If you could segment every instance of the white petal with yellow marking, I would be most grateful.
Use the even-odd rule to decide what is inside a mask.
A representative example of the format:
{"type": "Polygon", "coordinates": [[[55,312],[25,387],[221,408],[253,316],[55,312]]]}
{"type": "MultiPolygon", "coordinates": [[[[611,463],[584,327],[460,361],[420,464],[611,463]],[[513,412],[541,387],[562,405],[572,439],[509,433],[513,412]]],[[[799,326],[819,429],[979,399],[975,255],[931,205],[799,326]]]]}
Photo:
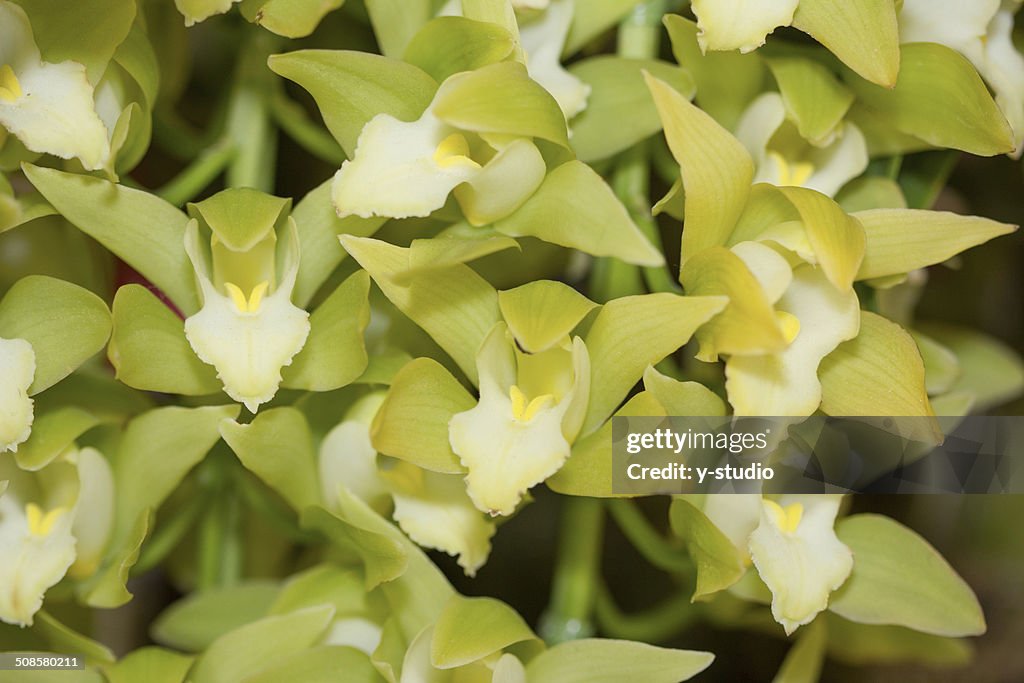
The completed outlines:
{"type": "Polygon", "coordinates": [[[853,554],[837,537],[833,527],[842,497],[838,495],[783,496],[778,502],[766,499],[762,501],[760,523],[750,537],[749,546],[752,559],[761,577],[772,593],[772,615],[783,626],[787,634],[806,624],[827,607],[830,593],[844,584],[853,567],[853,554]]]}
{"type": "Polygon", "coordinates": [[[0,339],[0,453],[17,450],[18,445],[27,440],[30,434],[34,417],[33,402],[28,395],[28,390],[33,381],[35,370],[35,355],[30,343],[21,339],[0,339]]]}

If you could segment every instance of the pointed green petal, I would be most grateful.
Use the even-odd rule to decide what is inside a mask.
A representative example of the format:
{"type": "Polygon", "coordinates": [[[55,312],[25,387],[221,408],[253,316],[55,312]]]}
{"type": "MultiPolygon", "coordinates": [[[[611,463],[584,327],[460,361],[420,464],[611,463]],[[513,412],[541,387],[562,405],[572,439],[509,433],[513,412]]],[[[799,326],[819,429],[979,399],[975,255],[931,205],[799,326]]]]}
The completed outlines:
{"type": "Polygon", "coordinates": [[[652,367],[648,367],[643,374],[644,387],[664,408],[668,415],[679,416],[724,416],[726,412],[725,402],[716,394],[699,382],[691,381],[678,381],[660,373],[652,367]]]}
{"type": "Polygon", "coordinates": [[[849,291],[863,259],[865,248],[865,230],[856,219],[846,214],[833,200],[818,192],[804,188],[783,187],[779,190],[797,209],[803,222],[810,244],[820,265],[834,286],[841,291],[849,291]]]}
{"type": "Polygon", "coordinates": [[[824,66],[808,59],[792,58],[777,58],[768,60],[768,64],[777,83],[787,111],[796,124],[801,137],[815,144],[824,144],[832,137],[854,100],[853,94],[824,66]]]}
{"type": "Polygon", "coordinates": [[[617,298],[601,308],[585,339],[591,362],[591,393],[585,421],[581,434],[586,435],[596,430],[616,409],[649,365],[655,364],[687,343],[696,329],[724,309],[726,299],[716,296],[681,296],[665,293],[617,298]]]}
{"type": "Polygon", "coordinates": [[[34,421],[30,438],[20,446],[14,457],[19,467],[28,471],[37,471],[42,469],[56,458],[83,434],[97,425],[99,421],[94,415],[78,408],[69,406],[42,414],[34,421]]]}
{"type": "Polygon", "coordinates": [[[567,285],[556,281],[538,280],[511,290],[499,292],[499,306],[505,320],[521,348],[531,353],[537,353],[551,348],[568,336],[590,311],[598,305],[567,285]]]}
{"type": "Polygon", "coordinates": [[[895,84],[900,67],[900,56],[898,26],[894,0],[870,0],[852,3],[841,0],[801,0],[793,19],[793,25],[816,39],[862,77],[881,86],[890,87],[895,84]]]}
{"type": "Polygon", "coordinates": [[[737,582],[746,571],[744,557],[729,538],[706,516],[704,512],[683,497],[672,499],[669,516],[672,530],[686,545],[687,549],[697,566],[696,586],[693,597],[694,601],[725,589],[737,582]]]}
{"type": "Polygon", "coordinates": [[[453,16],[443,16],[432,20],[420,29],[405,50],[403,60],[419,67],[440,83],[455,73],[474,70],[500,61],[509,56],[515,45],[514,36],[497,24],[453,16]]]}
{"type": "Polygon", "coordinates": [[[629,679],[643,680],[647,683],[675,683],[691,678],[710,666],[715,657],[712,653],[661,648],[639,642],[604,639],[584,639],[561,643],[540,654],[527,665],[527,673],[531,683],[580,683],[629,679]]]}
{"type": "Polygon", "coordinates": [[[249,188],[228,188],[200,202],[187,205],[189,216],[206,225],[230,251],[241,252],[249,251],[265,238],[288,213],[291,206],[291,200],[277,197],[249,188]]]}
{"type": "Polygon", "coordinates": [[[661,117],[670,149],[681,167],[686,198],[682,253],[682,264],[705,249],[726,243],[747,200],[754,173],[754,164],[748,152],[732,135],[665,82],[647,74],[646,79],[661,117]]]}
{"type": "Polygon", "coordinates": [[[301,38],[310,35],[317,27],[326,14],[342,6],[345,0],[243,0],[240,6],[241,13],[249,20],[278,35],[290,38],[301,38]]]}
{"type": "Polygon", "coordinates": [[[389,57],[400,58],[413,38],[421,28],[431,18],[432,4],[429,0],[367,0],[366,7],[383,54],[389,57]]]}
{"type": "Polygon", "coordinates": [[[492,598],[469,598],[456,595],[452,597],[438,619],[431,642],[431,664],[439,669],[451,669],[480,660],[519,642],[536,639],[535,635],[515,610],[504,603],[492,598]]]}
{"type": "Polygon", "coordinates": [[[995,338],[967,328],[944,324],[922,323],[919,328],[955,354],[960,370],[959,376],[949,389],[951,393],[968,395],[974,398],[973,410],[980,413],[1000,405],[1021,395],[1024,390],[1024,364],[1018,352],[995,338]]]}

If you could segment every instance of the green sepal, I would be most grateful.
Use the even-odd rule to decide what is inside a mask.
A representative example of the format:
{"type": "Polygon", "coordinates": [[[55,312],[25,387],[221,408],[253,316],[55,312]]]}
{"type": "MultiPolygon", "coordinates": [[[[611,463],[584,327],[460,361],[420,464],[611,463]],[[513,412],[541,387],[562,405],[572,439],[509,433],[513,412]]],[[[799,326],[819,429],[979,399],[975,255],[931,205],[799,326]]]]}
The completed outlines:
{"type": "Polygon", "coordinates": [[[517,62],[500,62],[452,77],[444,83],[432,105],[432,111],[437,118],[457,128],[482,134],[497,134],[539,138],[569,148],[565,118],[555,99],[541,86],[530,78],[524,66],[517,62]]]}
{"type": "Polygon", "coordinates": [[[584,45],[611,28],[637,6],[635,0],[586,0],[586,11],[575,11],[562,54],[566,57],[580,50],[584,45]]]}
{"type": "Polygon", "coordinates": [[[404,121],[417,120],[430,103],[437,88],[436,82],[419,68],[396,59],[356,51],[302,50],[284,54],[272,55],[267,62],[271,70],[303,87],[313,96],[329,130],[342,147],[349,159],[353,158],[358,138],[365,124],[377,114],[386,113],[404,121]]]}
{"type": "Polygon", "coordinates": [[[699,382],[693,381],[678,381],[659,372],[651,365],[644,371],[643,380],[645,390],[662,405],[667,415],[682,416],[726,416],[727,408],[725,402],[715,393],[699,382]]]}
{"type": "Polygon", "coordinates": [[[370,279],[366,271],[360,271],[347,278],[310,316],[311,329],[303,349],[283,371],[283,387],[311,391],[329,391],[348,385],[360,376],[367,367],[368,358],[365,346],[364,333],[370,319],[369,293],[370,279]]]}
{"type": "Polygon", "coordinates": [[[289,213],[292,200],[277,197],[249,188],[229,188],[197,203],[190,203],[187,207],[189,217],[198,221],[200,225],[207,227],[230,251],[245,252],[250,250],[265,238],[289,213]]]}
{"type": "Polygon", "coordinates": [[[121,258],[152,282],[187,316],[199,309],[193,269],[183,246],[187,216],[163,200],[147,192],[113,184],[105,180],[25,164],[23,170],[30,181],[66,219],[121,258]]]}
{"type": "Polygon", "coordinates": [[[223,420],[219,426],[219,433],[235,453],[244,466],[255,474],[268,486],[279,493],[297,512],[320,502],[320,491],[311,434],[304,415],[296,408],[283,407],[262,412],[249,424],[239,424],[231,420],[223,420]]]}
{"type": "Polygon", "coordinates": [[[432,471],[444,473],[464,473],[465,469],[451,449],[448,432],[448,423],[453,415],[471,409],[477,402],[443,366],[430,358],[419,358],[406,364],[393,378],[389,392],[377,412],[371,428],[371,437],[375,449],[384,454],[403,460],[432,471]]]}
{"type": "Polygon", "coordinates": [[[479,21],[457,16],[442,16],[432,20],[422,27],[412,39],[404,52],[404,61],[419,67],[440,83],[455,73],[474,70],[503,60],[511,54],[515,45],[514,37],[505,29],[495,23],[479,21]]]}
{"type": "Polygon", "coordinates": [[[537,656],[527,664],[527,679],[532,683],[589,683],[602,680],[609,681],[637,678],[648,683],[675,683],[691,678],[710,666],[715,657],[712,653],[662,648],[640,642],[605,639],[582,639],[558,644],[537,656]]]}
{"type": "Polygon", "coordinates": [[[438,669],[452,669],[484,659],[512,645],[528,640],[536,640],[536,636],[519,614],[505,603],[489,597],[469,598],[454,594],[450,599],[436,622],[430,647],[430,663],[438,669]]]}
{"type": "Polygon", "coordinates": [[[367,0],[365,4],[379,45],[383,54],[389,57],[400,58],[405,51],[409,43],[422,27],[431,18],[433,11],[431,0],[367,0]]]}
{"type": "Polygon", "coordinates": [[[103,348],[109,338],[111,327],[111,317],[105,303],[93,293],[79,286],[46,276],[33,275],[22,278],[7,291],[0,302],[0,337],[7,339],[21,338],[30,343],[35,355],[35,376],[28,393],[32,395],[40,393],[63,379],[103,348]]]}
{"type": "Polygon", "coordinates": [[[184,395],[206,395],[219,392],[222,386],[213,367],[204,363],[198,358],[185,337],[183,321],[148,289],[140,285],[130,284],[121,287],[115,295],[113,306],[113,330],[107,356],[115,370],[117,380],[136,389],[184,395]]]}
{"type": "Polygon", "coordinates": [[[685,97],[692,98],[696,89],[692,78],[686,70],[660,60],[628,58],[604,55],[577,62],[570,67],[569,72],[591,87],[586,109],[572,120],[571,146],[581,161],[590,162],[609,157],[637,144],[661,130],[661,121],[641,75],[645,71],[666,82],[685,97]],[[628,119],[629,125],[622,125],[628,119]]]}
{"type": "Polygon", "coordinates": [[[21,469],[29,471],[38,471],[45,467],[76,441],[80,436],[99,424],[99,419],[92,414],[74,406],[67,406],[38,416],[32,426],[32,432],[28,440],[22,444],[14,455],[16,462],[21,469]]]}
{"type": "Polygon", "coordinates": [[[779,87],[780,93],[788,114],[796,125],[801,137],[813,144],[827,144],[842,121],[854,100],[854,96],[825,66],[806,58],[775,58],[766,61],[779,87]]]}
{"type": "Polygon", "coordinates": [[[374,666],[369,656],[355,647],[338,645],[321,645],[283,657],[258,673],[247,678],[245,683],[277,683],[284,680],[302,681],[306,683],[331,683],[338,680],[339,672],[343,672],[347,680],[369,683],[384,683],[384,680],[374,666]]]}
{"type": "Polygon", "coordinates": [[[553,347],[567,337],[597,304],[564,283],[547,280],[537,280],[514,289],[498,292],[499,306],[503,317],[520,347],[529,353],[538,353],[553,347]]]}
{"type": "Polygon", "coordinates": [[[130,652],[115,664],[104,670],[109,683],[139,683],[144,680],[148,683],[183,683],[194,660],[192,657],[154,646],[146,646],[130,652]]]}
{"type": "Polygon", "coordinates": [[[518,242],[514,239],[506,236],[493,234],[490,236],[478,229],[473,229],[469,236],[458,234],[453,230],[447,231],[436,238],[424,239],[414,239],[409,248],[409,269],[400,280],[408,276],[472,261],[497,252],[512,248],[520,249],[518,242]]]}
{"type": "Polygon", "coordinates": [[[854,666],[900,664],[921,664],[929,666],[956,667],[966,666],[971,660],[973,652],[971,645],[965,640],[940,637],[898,626],[859,624],[826,612],[828,628],[828,655],[838,661],[854,666]]]}
{"type": "Polygon", "coordinates": [[[697,571],[696,584],[692,600],[696,601],[730,587],[742,578],[747,569],[744,563],[744,558],[731,541],[698,507],[685,498],[677,497],[672,500],[669,514],[670,524],[674,534],[684,542],[688,552],[695,562],[697,571]]]}
{"type": "Polygon", "coordinates": [[[901,59],[897,18],[896,0],[870,0],[852,3],[841,0],[801,0],[793,17],[793,26],[812,36],[863,78],[882,87],[893,87],[901,70],[901,59]]]}
{"type": "Polygon", "coordinates": [[[855,559],[853,571],[846,583],[831,598],[829,610],[847,619],[861,623],[898,625],[939,636],[957,636],[980,635],[987,629],[980,605],[972,590],[935,549],[916,533],[888,517],[872,514],[860,514],[843,519],[836,525],[837,536],[853,551],[855,559]]]}
{"type": "Polygon", "coordinates": [[[964,56],[950,48],[934,43],[909,43],[902,46],[902,62],[895,87],[888,89],[854,77],[849,79],[849,85],[864,103],[902,132],[915,136],[935,146],[952,148],[983,156],[991,156],[1013,151],[1014,145],[1012,130],[976,70],[964,56]]]}
{"type": "Polygon", "coordinates": [[[590,357],[591,371],[591,394],[581,434],[586,435],[598,429],[615,410],[650,365],[654,365],[687,343],[697,329],[725,308],[727,301],[724,297],[679,296],[667,292],[646,295],[623,297],[605,304],[598,313],[584,340],[590,357]]]}
{"type": "Polygon", "coordinates": [[[196,653],[204,651],[220,637],[268,614],[270,607],[282,590],[278,584],[267,581],[252,581],[235,585],[194,592],[173,603],[162,612],[153,623],[150,633],[156,642],[185,652],[196,653]]]}
{"type": "Polygon", "coordinates": [[[840,291],[850,290],[865,254],[865,230],[857,219],[848,215],[830,198],[813,190],[797,187],[780,187],[780,191],[796,208],[802,221],[807,237],[819,264],[831,283],[840,291]]]}
{"type": "Polygon", "coordinates": [[[243,0],[240,4],[240,11],[246,19],[277,35],[289,38],[301,38],[310,35],[328,13],[339,8],[344,4],[344,0],[243,0]]]}
{"type": "Polygon", "coordinates": [[[590,166],[579,161],[571,161],[557,167],[549,173],[539,188],[519,209],[493,226],[498,231],[514,237],[532,236],[562,246],[578,249],[596,256],[612,256],[628,263],[657,267],[665,262],[663,256],[640,231],[621,202],[603,179],[590,166]]]}
{"type": "Polygon", "coordinates": [[[950,349],[929,336],[916,331],[910,330],[911,334],[920,351],[925,370],[926,390],[930,397],[948,392],[953,387],[961,372],[956,354],[950,349]]]}
{"type": "Polygon", "coordinates": [[[837,194],[835,200],[846,213],[853,213],[875,209],[906,209],[908,204],[901,187],[898,183],[891,179],[879,176],[866,176],[851,181],[837,194]]]}

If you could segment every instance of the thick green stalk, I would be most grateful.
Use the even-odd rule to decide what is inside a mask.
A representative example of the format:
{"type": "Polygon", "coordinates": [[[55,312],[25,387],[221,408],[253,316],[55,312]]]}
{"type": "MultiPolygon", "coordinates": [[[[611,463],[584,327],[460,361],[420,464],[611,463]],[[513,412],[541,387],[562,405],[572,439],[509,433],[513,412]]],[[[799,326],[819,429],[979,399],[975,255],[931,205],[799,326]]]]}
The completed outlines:
{"type": "Polygon", "coordinates": [[[587,637],[593,634],[592,614],[600,572],[600,560],[604,527],[604,513],[602,501],[596,499],[577,497],[570,497],[565,499],[558,552],[553,582],[552,597],[548,610],[542,619],[540,627],[541,636],[550,644],[587,637]]]}
{"type": "Polygon", "coordinates": [[[609,637],[655,643],[667,642],[693,622],[696,616],[688,591],[677,593],[651,609],[636,613],[625,613],[620,610],[607,588],[601,585],[596,596],[595,612],[598,623],[602,629],[609,637]]]}
{"type": "Polygon", "coordinates": [[[267,192],[273,192],[277,150],[276,130],[271,119],[269,99],[275,88],[277,77],[266,66],[268,56],[274,51],[276,41],[264,32],[256,32],[245,45],[240,55],[227,113],[226,135],[238,149],[227,170],[227,183],[229,187],[247,187],[267,192]]]}
{"type": "Polygon", "coordinates": [[[347,158],[339,143],[320,126],[313,122],[302,107],[282,94],[278,94],[270,99],[271,113],[276,124],[291,138],[310,154],[334,166],[340,166],[347,158]]]}

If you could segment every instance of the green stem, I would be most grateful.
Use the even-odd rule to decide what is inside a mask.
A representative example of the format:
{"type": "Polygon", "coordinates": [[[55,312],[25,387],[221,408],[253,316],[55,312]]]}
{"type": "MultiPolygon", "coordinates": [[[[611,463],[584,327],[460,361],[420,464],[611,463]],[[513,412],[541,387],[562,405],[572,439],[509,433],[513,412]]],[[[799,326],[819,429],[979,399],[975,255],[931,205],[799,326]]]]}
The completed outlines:
{"type": "Polygon", "coordinates": [[[274,51],[275,41],[267,33],[254,33],[241,52],[227,113],[226,125],[227,137],[234,143],[238,151],[227,168],[227,183],[229,187],[247,187],[266,192],[273,192],[276,162],[276,131],[270,118],[269,98],[279,85],[274,74],[266,66],[267,57],[274,51]]]}
{"type": "Polygon", "coordinates": [[[591,618],[599,576],[604,520],[603,504],[599,499],[572,497],[566,499],[564,509],[550,605],[541,622],[540,629],[542,637],[551,644],[587,637],[594,632],[591,618]]]}
{"type": "Polygon", "coordinates": [[[273,119],[282,130],[305,150],[314,156],[334,166],[340,166],[347,158],[337,141],[322,128],[312,121],[302,107],[282,94],[278,95],[270,99],[270,109],[273,119]]]}
{"type": "Polygon", "coordinates": [[[692,608],[690,596],[685,592],[676,594],[653,608],[639,613],[627,614],[620,610],[606,586],[600,585],[597,593],[595,605],[595,615],[602,631],[610,637],[654,643],[660,643],[668,641],[692,623],[696,615],[692,608]]]}
{"type": "Polygon", "coordinates": [[[156,192],[157,195],[176,206],[181,206],[194,198],[220,175],[235,156],[235,147],[229,140],[223,140],[205,151],[175,177],[156,192]]]}
{"type": "Polygon", "coordinates": [[[660,533],[652,527],[648,520],[632,501],[621,499],[615,499],[607,502],[609,510],[616,523],[639,553],[654,566],[667,572],[679,574],[688,573],[693,569],[690,559],[681,549],[674,546],[660,533]]]}

